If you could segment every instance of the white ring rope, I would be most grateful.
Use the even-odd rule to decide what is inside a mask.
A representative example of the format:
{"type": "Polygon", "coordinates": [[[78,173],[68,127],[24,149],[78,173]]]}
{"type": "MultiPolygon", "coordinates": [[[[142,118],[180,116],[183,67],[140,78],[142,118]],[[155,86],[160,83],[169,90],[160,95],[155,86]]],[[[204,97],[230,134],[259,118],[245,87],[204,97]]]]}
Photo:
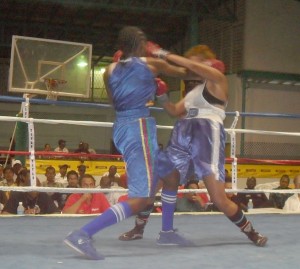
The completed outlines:
{"type": "MultiPolygon", "coordinates": [[[[45,119],[23,118],[7,116],[0,116],[0,121],[14,121],[38,123],[53,124],[67,124],[74,125],[89,126],[108,127],[112,127],[114,123],[108,122],[87,121],[65,120],[57,120],[45,119]]],[[[294,136],[300,136],[300,132],[282,132],[270,131],[258,130],[240,129],[236,129],[226,128],[225,131],[229,133],[229,134],[233,132],[238,133],[260,134],[265,135],[273,135],[294,136]]],[[[173,129],[173,126],[171,126],[157,125],[157,128],[162,129],[173,129]]]]}
{"type": "MultiPolygon", "coordinates": [[[[29,129],[29,139],[30,165],[31,187],[18,187],[14,186],[10,187],[6,186],[0,186],[0,190],[7,191],[19,191],[23,192],[34,191],[47,192],[70,193],[91,193],[106,192],[104,193],[114,192],[127,193],[128,189],[120,189],[114,188],[110,189],[92,188],[62,188],[40,187],[36,187],[36,177],[34,140],[34,123],[51,124],[63,124],[87,126],[106,127],[112,127],[114,123],[108,122],[85,121],[69,120],[37,119],[33,118],[29,118],[29,101],[26,97],[26,102],[22,103],[23,111],[23,117],[0,116],[0,121],[6,121],[23,122],[28,123],[29,129]]],[[[224,130],[231,136],[231,148],[230,155],[233,160],[232,165],[232,189],[226,189],[226,192],[231,193],[241,192],[246,193],[300,193],[300,189],[277,190],[253,190],[237,189],[237,169],[236,146],[236,133],[242,133],[268,135],[293,136],[300,136],[300,132],[282,132],[258,130],[240,129],[235,129],[240,115],[237,110],[231,127],[224,130]]],[[[192,190],[186,189],[184,190],[179,190],[178,193],[207,193],[207,189],[202,189],[192,190]]],[[[165,129],[172,130],[173,126],[156,125],[158,129],[165,129]]]]}
{"type": "MultiPolygon", "coordinates": [[[[128,189],[118,188],[68,188],[47,187],[17,186],[0,186],[0,191],[10,191],[27,192],[36,191],[40,192],[71,193],[128,193],[128,189]]],[[[256,189],[252,190],[240,189],[225,189],[226,193],[287,193],[289,194],[300,193],[300,189],[276,189],[268,190],[264,189],[260,190],[256,189]]],[[[207,189],[179,189],[177,193],[208,193],[207,189]]]]}

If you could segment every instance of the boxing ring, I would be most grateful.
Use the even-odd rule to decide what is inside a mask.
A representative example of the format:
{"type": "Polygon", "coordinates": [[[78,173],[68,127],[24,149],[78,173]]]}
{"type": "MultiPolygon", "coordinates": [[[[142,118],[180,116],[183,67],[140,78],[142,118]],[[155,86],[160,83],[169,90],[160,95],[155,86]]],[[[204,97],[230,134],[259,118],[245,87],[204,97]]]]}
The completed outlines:
{"type": "Polygon", "coordinates": [[[267,246],[263,248],[256,247],[233,225],[221,214],[176,215],[174,222],[176,227],[189,238],[193,238],[196,246],[188,248],[157,246],[155,241],[161,226],[161,216],[151,216],[142,240],[124,242],[117,239],[120,234],[132,228],[133,218],[128,219],[105,230],[95,235],[95,246],[106,258],[102,261],[91,261],[80,257],[62,243],[62,239],[75,227],[79,227],[91,220],[92,216],[78,216],[74,217],[52,216],[0,217],[1,239],[0,255],[1,259],[1,268],[6,269],[14,268],[23,269],[41,268],[45,269],[74,268],[116,269],[133,268],[147,269],[152,268],[168,268],[172,269],[193,268],[211,268],[215,269],[222,268],[271,268],[276,269],[289,268],[294,269],[299,268],[300,258],[298,254],[300,243],[298,234],[300,218],[300,214],[256,214],[247,217],[254,222],[256,227],[266,235],[269,239],[267,246]]]}
{"type": "MultiPolygon", "coordinates": [[[[145,230],[144,239],[135,241],[125,242],[117,240],[120,234],[132,228],[133,222],[133,217],[106,229],[106,230],[95,235],[95,247],[107,258],[103,261],[90,261],[76,255],[62,243],[63,238],[73,229],[82,226],[95,216],[86,215],[8,216],[0,215],[1,245],[0,249],[1,261],[1,268],[46,268],[100,268],[148,268],[236,268],[298,268],[300,260],[297,251],[300,247],[300,242],[298,234],[300,219],[300,214],[293,213],[275,209],[253,209],[247,213],[249,220],[254,222],[256,229],[266,235],[269,239],[267,246],[263,248],[255,247],[223,214],[216,212],[208,212],[193,214],[176,214],[174,224],[180,231],[195,242],[196,246],[187,248],[159,246],[156,245],[156,239],[161,226],[161,215],[153,213],[145,230]]],[[[41,100],[31,100],[27,98],[14,98],[0,97],[0,101],[13,102],[19,101],[23,102],[23,118],[16,117],[0,116],[0,121],[18,121],[28,123],[29,151],[17,152],[18,155],[28,156],[31,178],[31,187],[0,187],[1,190],[27,191],[37,190],[47,192],[102,192],[119,191],[115,189],[68,189],[41,187],[36,187],[36,156],[46,153],[35,151],[34,128],[35,123],[52,124],[70,124],[86,126],[92,126],[111,127],[113,123],[105,122],[35,119],[29,117],[29,104],[33,102],[37,103],[48,104],[68,105],[68,102],[41,100]]],[[[263,135],[300,136],[299,132],[276,132],[255,130],[237,129],[236,126],[238,119],[244,113],[233,112],[228,114],[235,116],[231,126],[226,131],[231,139],[230,159],[232,169],[233,189],[227,192],[245,192],[245,190],[237,188],[239,158],[236,157],[236,133],[259,133],[263,135]]],[[[267,193],[276,192],[285,192],[300,193],[300,190],[277,191],[273,190],[262,190],[267,193]]],[[[267,117],[290,117],[291,115],[266,114],[267,117]]],[[[171,130],[172,126],[158,126],[158,128],[171,130]]],[[[299,166],[300,161],[289,161],[294,165],[299,166]]],[[[4,154],[15,153],[12,151],[0,151],[4,154]]],[[[293,115],[294,118],[299,119],[300,115],[293,115]]],[[[75,103],[79,106],[87,104],[75,103]]],[[[183,190],[180,192],[188,192],[191,190],[183,190]]],[[[205,192],[204,189],[197,192],[205,192]]]]}

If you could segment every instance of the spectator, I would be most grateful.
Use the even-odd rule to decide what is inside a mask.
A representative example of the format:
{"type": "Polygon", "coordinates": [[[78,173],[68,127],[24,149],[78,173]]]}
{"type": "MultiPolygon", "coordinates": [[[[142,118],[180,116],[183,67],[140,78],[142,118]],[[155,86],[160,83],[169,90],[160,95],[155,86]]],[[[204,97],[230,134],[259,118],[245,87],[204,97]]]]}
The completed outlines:
{"type": "MultiPolygon", "coordinates": [[[[183,197],[179,197],[177,200],[176,207],[176,211],[179,212],[198,212],[205,211],[206,205],[206,204],[202,198],[196,193],[188,192],[190,193],[185,193],[184,192],[183,197]]],[[[199,189],[198,182],[199,181],[194,180],[190,180],[185,184],[184,189],[199,189]]]]}
{"type": "MultiPolygon", "coordinates": [[[[110,207],[109,203],[103,193],[74,193],[69,196],[63,209],[62,213],[67,214],[95,214],[102,213],[110,207]]],[[[93,176],[88,174],[85,174],[82,179],[80,185],[83,188],[95,188],[95,180],[93,176]]]]}
{"type": "Polygon", "coordinates": [[[89,154],[89,152],[87,148],[86,147],[85,143],[82,141],[78,144],[78,148],[73,152],[76,153],[89,154]]]}
{"type": "MultiPolygon", "coordinates": [[[[293,195],[294,194],[288,193],[271,193],[269,197],[269,200],[272,205],[276,208],[283,209],[285,202],[289,197],[293,195]]],[[[289,186],[290,180],[289,176],[285,174],[286,175],[282,175],[282,176],[279,183],[280,183],[279,187],[278,187],[273,190],[285,190],[290,189],[289,186]]]]}
{"type": "MultiPolygon", "coordinates": [[[[0,186],[17,186],[17,185],[14,179],[14,171],[12,167],[8,166],[6,166],[3,171],[4,176],[4,180],[0,182],[0,186]]],[[[10,196],[11,192],[12,191],[1,191],[1,193],[2,199],[1,197],[2,202],[0,202],[4,205],[8,200],[10,196]]]]}
{"type": "Polygon", "coordinates": [[[88,144],[82,141],[81,141],[78,146],[78,148],[73,152],[75,153],[79,153],[83,155],[79,156],[79,159],[82,161],[86,160],[89,158],[86,156],[85,155],[90,153],[88,149],[88,144]]]}
{"type": "Polygon", "coordinates": [[[87,166],[82,164],[78,166],[77,166],[79,178],[79,183],[86,172],[87,167],[85,167],[87,166]]]}
{"type": "Polygon", "coordinates": [[[67,173],[67,179],[68,185],[65,187],[70,188],[78,188],[79,186],[79,176],[77,172],[73,170],[72,170],[67,173]]]}
{"type": "Polygon", "coordinates": [[[2,164],[0,164],[0,184],[4,179],[4,173],[3,172],[4,168],[2,164]]]}
{"type": "Polygon", "coordinates": [[[68,153],[69,151],[66,147],[66,141],[62,139],[61,138],[58,142],[58,148],[57,146],[54,150],[55,152],[59,152],[68,153]]]}
{"type": "MultiPolygon", "coordinates": [[[[260,192],[262,193],[238,193],[237,198],[238,201],[244,206],[248,208],[248,203],[251,198],[253,203],[253,208],[259,208],[270,207],[269,201],[267,197],[264,192],[260,192]]],[[[246,183],[247,188],[244,189],[248,190],[254,190],[256,185],[256,178],[254,177],[248,177],[246,183]]]]}
{"type": "Polygon", "coordinates": [[[12,163],[12,168],[14,172],[14,179],[15,181],[19,172],[22,168],[23,166],[21,161],[19,160],[13,160],[12,163]]]}
{"type": "Polygon", "coordinates": [[[52,151],[51,145],[47,143],[44,145],[44,147],[43,151],[49,152],[52,151]]]}
{"type": "MultiPolygon", "coordinates": [[[[107,189],[115,188],[120,189],[121,187],[113,184],[111,178],[108,176],[103,176],[100,181],[100,188],[107,189]]],[[[110,205],[114,205],[114,204],[118,203],[119,198],[124,195],[124,193],[118,192],[107,192],[109,193],[104,193],[107,199],[110,204],[110,205]]]]}
{"type": "Polygon", "coordinates": [[[4,168],[2,164],[0,164],[0,183],[4,180],[4,176],[3,172],[4,168]]]}
{"type": "Polygon", "coordinates": [[[12,167],[8,166],[6,166],[3,171],[3,175],[4,177],[3,181],[0,182],[0,185],[3,186],[16,186],[14,178],[14,171],[12,167]]]}
{"type": "MultiPolygon", "coordinates": [[[[42,192],[35,191],[29,192],[24,192],[12,191],[9,199],[4,207],[2,214],[17,214],[17,208],[20,202],[22,202],[25,209],[25,214],[29,215],[30,214],[47,214],[60,213],[60,210],[56,206],[53,201],[46,193],[42,192]]],[[[30,186],[30,171],[25,168],[20,171],[20,186],[30,186]]],[[[39,187],[40,183],[37,179],[37,184],[39,187]]]]}
{"type": "Polygon", "coordinates": [[[120,176],[117,172],[117,167],[115,165],[111,165],[109,168],[108,172],[105,172],[102,177],[107,176],[111,179],[112,185],[117,185],[118,187],[121,183],[120,182],[120,176]]]}
{"type": "MultiPolygon", "coordinates": [[[[46,181],[42,183],[43,188],[44,187],[48,187],[61,188],[64,186],[60,183],[55,181],[55,179],[56,171],[54,167],[50,166],[49,165],[46,169],[45,175],[46,177],[46,181]]],[[[55,203],[57,207],[61,207],[62,200],[62,196],[61,193],[58,193],[51,192],[47,193],[53,200],[55,203]]]]}
{"type": "MultiPolygon", "coordinates": [[[[51,145],[47,143],[44,145],[43,151],[46,152],[51,152],[52,150],[51,145]]],[[[43,159],[50,159],[51,157],[51,155],[38,155],[38,158],[43,159]]]]}
{"type": "MultiPolygon", "coordinates": [[[[283,209],[287,211],[291,211],[300,212],[300,193],[295,193],[295,194],[291,196],[285,201],[285,205],[284,205],[283,209]]],[[[300,174],[297,174],[294,179],[294,183],[295,189],[300,189],[300,174]]]]}
{"type": "Polygon", "coordinates": [[[90,147],[88,143],[84,143],[84,147],[88,150],[89,154],[96,154],[96,153],[95,149],[91,148],[90,147]]]}
{"type": "Polygon", "coordinates": [[[64,187],[68,185],[67,176],[67,169],[70,167],[66,164],[62,164],[64,165],[59,165],[59,173],[56,174],[55,178],[55,182],[60,183],[64,186],[64,187]]]}
{"type": "MultiPolygon", "coordinates": [[[[79,176],[77,172],[73,170],[67,172],[67,178],[68,186],[67,184],[66,188],[79,188],[79,176]]],[[[61,208],[62,210],[68,198],[71,194],[72,193],[62,193],[61,196],[61,208]]]]}

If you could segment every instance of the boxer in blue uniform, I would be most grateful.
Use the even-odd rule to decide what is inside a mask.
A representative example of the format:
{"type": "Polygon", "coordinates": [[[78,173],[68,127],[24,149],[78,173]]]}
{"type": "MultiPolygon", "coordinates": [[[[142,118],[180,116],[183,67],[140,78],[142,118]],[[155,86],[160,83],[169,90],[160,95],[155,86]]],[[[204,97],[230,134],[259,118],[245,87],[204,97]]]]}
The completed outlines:
{"type": "MultiPolygon", "coordinates": [[[[227,198],[225,191],[224,181],[225,177],[225,156],[224,152],[225,148],[225,133],[223,125],[223,121],[225,117],[225,110],[228,99],[228,89],[227,80],[223,73],[225,70],[224,64],[220,61],[215,59],[214,53],[205,45],[199,45],[192,48],[182,57],[154,47],[151,52],[153,56],[163,58],[169,62],[186,68],[196,75],[195,80],[185,81],[186,85],[187,94],[182,100],[175,104],[171,103],[166,94],[159,95],[158,98],[166,111],[172,116],[180,117],[185,116],[177,121],[174,128],[168,145],[164,153],[160,155],[163,159],[158,162],[164,164],[160,169],[160,176],[168,175],[169,180],[163,179],[163,191],[166,184],[167,185],[169,194],[173,197],[177,191],[176,184],[185,179],[191,163],[193,164],[194,170],[198,177],[202,178],[206,186],[211,199],[218,208],[236,225],[240,228],[255,245],[260,246],[265,246],[268,238],[255,231],[251,223],[246,217],[236,204],[227,198]],[[172,173],[170,170],[172,164],[175,168],[172,173]]],[[[185,241],[177,240],[172,222],[176,201],[167,197],[169,204],[169,211],[165,212],[162,210],[163,226],[168,224],[170,231],[161,231],[158,238],[157,243],[161,245],[186,245],[185,241]],[[173,212],[171,208],[173,204],[173,212]]],[[[134,234],[138,234],[138,227],[137,222],[134,229],[120,236],[120,240],[132,240],[134,234]]],[[[145,215],[143,217],[144,223],[140,223],[142,233],[147,219],[145,215]]],[[[162,200],[165,199],[162,195],[162,200]]]]}
{"type": "Polygon", "coordinates": [[[72,248],[83,255],[91,259],[100,260],[105,257],[95,249],[92,243],[92,236],[99,231],[105,228],[123,220],[143,210],[147,210],[147,205],[153,203],[153,199],[158,178],[157,175],[157,159],[158,149],[156,123],[154,118],[150,117],[149,107],[147,105],[149,101],[154,99],[155,93],[157,89],[157,84],[155,78],[160,73],[175,77],[187,77],[187,70],[184,68],[170,65],[164,60],[146,57],[146,52],[147,40],[145,35],[138,27],[124,27],[119,34],[118,42],[119,50],[122,51],[117,62],[112,63],[108,66],[104,75],[104,80],[108,96],[116,112],[116,119],[113,128],[113,137],[115,145],[123,156],[125,162],[128,179],[129,198],[127,201],[116,204],[99,216],[79,229],[72,232],[65,238],[64,242],[72,248]]]}

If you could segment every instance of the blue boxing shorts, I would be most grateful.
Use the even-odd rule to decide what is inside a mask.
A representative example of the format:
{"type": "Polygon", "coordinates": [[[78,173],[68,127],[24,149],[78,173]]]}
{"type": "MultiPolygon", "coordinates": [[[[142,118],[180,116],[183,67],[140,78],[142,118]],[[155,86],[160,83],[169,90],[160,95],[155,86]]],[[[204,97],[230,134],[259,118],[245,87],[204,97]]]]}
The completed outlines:
{"type": "Polygon", "coordinates": [[[212,174],[215,174],[217,180],[224,182],[225,180],[225,144],[226,136],[223,124],[206,118],[185,118],[177,121],[172,132],[170,141],[163,154],[159,154],[159,158],[158,162],[159,166],[159,176],[163,177],[167,175],[175,168],[180,172],[180,184],[186,183],[186,180],[191,172],[190,170],[192,166],[194,169],[193,173],[195,173],[199,179],[212,174]]]}
{"type": "Polygon", "coordinates": [[[128,193],[128,197],[153,197],[155,193],[155,189],[158,181],[157,170],[157,156],[158,152],[157,131],[155,119],[151,117],[145,118],[124,118],[115,122],[113,129],[113,137],[115,145],[123,156],[126,166],[128,193]]]}

